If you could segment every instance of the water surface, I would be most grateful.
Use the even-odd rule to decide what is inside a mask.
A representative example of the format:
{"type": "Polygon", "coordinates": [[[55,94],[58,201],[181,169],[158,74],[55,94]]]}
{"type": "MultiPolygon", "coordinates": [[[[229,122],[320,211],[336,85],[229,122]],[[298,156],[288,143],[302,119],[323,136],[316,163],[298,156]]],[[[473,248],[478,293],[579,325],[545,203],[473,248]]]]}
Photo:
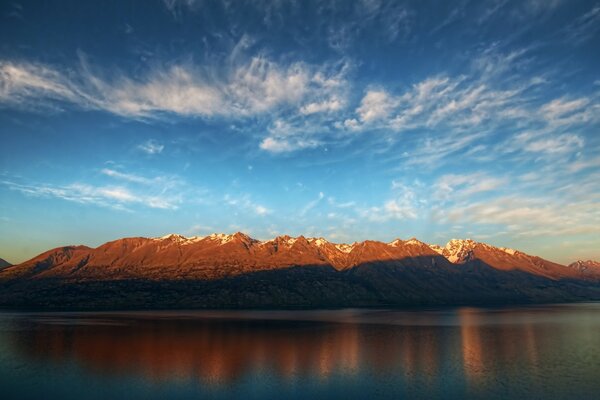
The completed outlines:
{"type": "Polygon", "coordinates": [[[110,399],[127,398],[272,398],[277,399],[342,397],[347,399],[382,398],[465,398],[594,399],[600,394],[600,303],[507,308],[467,308],[416,310],[240,311],[79,313],[0,313],[0,390],[3,399],[18,398],[110,399]]]}

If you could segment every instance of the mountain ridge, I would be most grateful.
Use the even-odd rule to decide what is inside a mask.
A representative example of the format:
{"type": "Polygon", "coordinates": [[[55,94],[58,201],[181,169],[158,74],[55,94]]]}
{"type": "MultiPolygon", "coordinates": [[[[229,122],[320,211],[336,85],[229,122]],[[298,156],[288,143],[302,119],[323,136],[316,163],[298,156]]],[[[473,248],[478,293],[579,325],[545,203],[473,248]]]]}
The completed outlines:
{"type": "Polygon", "coordinates": [[[469,239],[452,239],[444,246],[430,245],[415,238],[406,240],[396,239],[387,243],[371,240],[346,244],[333,243],[321,238],[282,235],[266,241],[257,240],[241,232],[187,237],[175,233],[155,238],[133,237],[114,240],[93,248],[85,246],[64,246],[49,250],[27,261],[0,270],[0,284],[4,289],[0,296],[0,306],[65,307],[72,303],[79,307],[89,303],[90,309],[102,306],[117,308],[135,304],[139,307],[262,307],[355,306],[474,303],[535,302],[542,301],[600,299],[600,268],[591,263],[565,266],[513,249],[494,246],[469,239]],[[109,287],[118,287],[120,291],[113,293],[109,287]]]}
{"type": "Polygon", "coordinates": [[[397,238],[390,242],[367,240],[350,244],[331,242],[321,237],[313,237],[281,235],[269,240],[261,241],[240,232],[231,234],[215,233],[205,236],[185,236],[173,233],[159,237],[127,237],[107,242],[95,248],[82,245],[61,246],[42,253],[22,263],[7,266],[7,270],[0,274],[0,279],[10,276],[10,271],[21,273],[28,271],[33,275],[42,274],[53,275],[46,271],[60,266],[72,268],[66,272],[73,274],[91,263],[95,265],[111,265],[120,264],[124,267],[135,265],[191,266],[208,262],[246,264],[245,273],[254,268],[262,269],[306,265],[329,265],[338,271],[351,268],[361,263],[419,256],[431,256],[440,255],[453,264],[463,264],[475,259],[491,260],[490,265],[500,269],[513,268],[529,270],[550,277],[577,277],[586,278],[600,273],[600,263],[592,261],[577,261],[566,266],[556,263],[506,247],[498,247],[469,239],[452,239],[444,246],[426,243],[414,238],[404,240],[397,238]]]}

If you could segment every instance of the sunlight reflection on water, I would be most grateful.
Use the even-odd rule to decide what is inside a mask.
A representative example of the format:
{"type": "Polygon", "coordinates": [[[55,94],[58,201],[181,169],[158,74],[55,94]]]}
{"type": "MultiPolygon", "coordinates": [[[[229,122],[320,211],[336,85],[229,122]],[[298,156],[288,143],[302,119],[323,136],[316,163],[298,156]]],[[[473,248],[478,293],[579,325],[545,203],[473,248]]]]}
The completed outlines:
{"type": "Polygon", "coordinates": [[[507,397],[587,398],[600,390],[600,303],[513,308],[467,308],[400,311],[394,310],[245,311],[70,313],[0,313],[0,385],[9,396],[34,398],[41,393],[52,393],[64,398],[89,398],[193,396],[261,398],[342,396],[351,398],[386,397],[503,398],[507,397]]]}

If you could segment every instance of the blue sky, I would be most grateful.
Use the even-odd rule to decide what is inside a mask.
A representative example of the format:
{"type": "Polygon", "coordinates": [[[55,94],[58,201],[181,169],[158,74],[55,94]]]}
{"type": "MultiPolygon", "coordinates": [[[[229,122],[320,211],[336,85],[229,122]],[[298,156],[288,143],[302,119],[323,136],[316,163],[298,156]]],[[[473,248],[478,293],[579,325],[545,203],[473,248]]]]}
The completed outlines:
{"type": "Polygon", "coordinates": [[[500,246],[513,247],[560,262],[600,257],[600,3],[596,1],[536,0],[506,1],[220,1],[167,1],[67,2],[1,2],[0,11],[0,256],[17,263],[49,248],[67,244],[95,245],[123,236],[159,236],[173,232],[189,235],[242,231],[262,240],[281,234],[324,237],[335,242],[416,237],[426,242],[443,244],[451,238],[471,238],[500,246]]]}

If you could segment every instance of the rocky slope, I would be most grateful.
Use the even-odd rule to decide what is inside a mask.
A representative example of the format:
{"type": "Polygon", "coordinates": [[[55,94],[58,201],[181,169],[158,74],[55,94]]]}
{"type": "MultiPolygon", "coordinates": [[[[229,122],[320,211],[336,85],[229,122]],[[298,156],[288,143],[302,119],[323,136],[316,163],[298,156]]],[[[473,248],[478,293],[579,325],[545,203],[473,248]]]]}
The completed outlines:
{"type": "Polygon", "coordinates": [[[0,270],[0,305],[22,307],[167,307],[278,307],[355,306],[556,301],[580,300],[600,298],[600,268],[591,264],[565,266],[517,251],[468,240],[452,240],[444,247],[424,243],[416,239],[404,240],[397,239],[389,243],[371,241],[349,244],[338,244],[319,238],[280,236],[268,241],[259,241],[239,232],[231,235],[215,234],[203,237],[187,237],[173,234],[158,238],[126,238],[106,243],[96,248],[81,246],[68,246],[50,250],[24,263],[0,270]]]}
{"type": "Polygon", "coordinates": [[[568,267],[577,271],[584,275],[596,276],[600,276],[600,262],[596,261],[588,260],[579,260],[568,265],[568,267]]]}

